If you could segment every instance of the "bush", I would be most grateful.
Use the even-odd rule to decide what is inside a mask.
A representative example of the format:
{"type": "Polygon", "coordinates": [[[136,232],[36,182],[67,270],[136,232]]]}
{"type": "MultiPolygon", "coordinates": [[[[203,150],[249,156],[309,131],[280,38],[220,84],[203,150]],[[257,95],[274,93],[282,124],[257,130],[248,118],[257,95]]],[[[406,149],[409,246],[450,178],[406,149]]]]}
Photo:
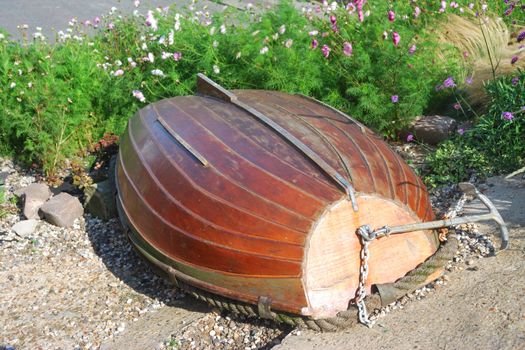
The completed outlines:
{"type": "Polygon", "coordinates": [[[250,12],[211,16],[202,11],[188,10],[182,14],[160,9],[122,19],[117,11],[106,17],[86,23],[71,22],[68,31],[57,33],[57,45],[48,44],[38,32],[30,45],[23,45],[0,38],[0,118],[0,153],[15,155],[26,163],[34,162],[43,167],[47,174],[54,174],[65,159],[79,153],[107,133],[122,133],[129,117],[145,104],[167,97],[194,94],[196,72],[203,72],[227,88],[246,88],[271,89],[310,95],[322,100],[352,115],[386,136],[394,137],[399,129],[423,112],[435,94],[434,87],[447,76],[457,74],[461,69],[460,56],[456,51],[434,38],[431,30],[440,23],[439,5],[421,4],[421,14],[414,16],[417,3],[370,1],[361,10],[354,5],[344,8],[323,7],[318,11],[298,11],[285,1],[277,9],[260,16],[250,12]],[[99,27],[91,37],[86,34],[94,24],[99,27]],[[395,12],[395,20],[389,21],[388,10],[395,12]]]}
{"type": "Polygon", "coordinates": [[[480,117],[474,128],[440,145],[436,152],[428,157],[429,173],[426,177],[426,183],[432,186],[440,184],[467,180],[473,175],[484,177],[491,175],[511,172],[525,165],[525,72],[519,72],[514,76],[506,77],[488,83],[486,89],[491,100],[488,113],[480,117]]]}

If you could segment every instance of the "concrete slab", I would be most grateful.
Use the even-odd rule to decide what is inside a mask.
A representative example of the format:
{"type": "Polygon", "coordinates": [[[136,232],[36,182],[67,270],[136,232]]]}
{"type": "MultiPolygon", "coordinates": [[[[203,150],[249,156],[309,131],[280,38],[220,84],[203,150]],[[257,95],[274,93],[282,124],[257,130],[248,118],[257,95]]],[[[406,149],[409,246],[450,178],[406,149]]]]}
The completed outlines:
{"type": "Polygon", "coordinates": [[[106,341],[101,345],[100,350],[119,350],[123,349],[130,350],[159,349],[161,343],[167,339],[173,334],[181,331],[186,327],[191,326],[194,321],[202,317],[205,313],[210,312],[211,308],[203,303],[195,300],[190,297],[185,297],[174,305],[166,306],[153,313],[148,313],[141,317],[116,337],[106,341]]]}

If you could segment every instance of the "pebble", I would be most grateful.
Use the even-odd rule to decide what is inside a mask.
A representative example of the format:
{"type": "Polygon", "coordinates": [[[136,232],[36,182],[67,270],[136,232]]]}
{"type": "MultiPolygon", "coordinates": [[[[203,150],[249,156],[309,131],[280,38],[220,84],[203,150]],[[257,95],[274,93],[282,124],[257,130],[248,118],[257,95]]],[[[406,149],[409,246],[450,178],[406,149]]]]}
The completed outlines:
{"type": "Polygon", "coordinates": [[[11,230],[16,234],[21,237],[25,238],[30,237],[35,233],[39,220],[31,219],[27,219],[29,220],[23,220],[18,222],[11,227],[11,230]]]}

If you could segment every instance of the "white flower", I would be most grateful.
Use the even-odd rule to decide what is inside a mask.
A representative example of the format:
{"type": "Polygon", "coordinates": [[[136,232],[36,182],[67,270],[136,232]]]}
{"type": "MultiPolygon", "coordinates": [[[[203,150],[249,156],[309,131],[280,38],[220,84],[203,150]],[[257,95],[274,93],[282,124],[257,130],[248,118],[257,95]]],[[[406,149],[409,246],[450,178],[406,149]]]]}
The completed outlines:
{"type": "Polygon", "coordinates": [[[155,76],[165,77],[163,76],[165,76],[163,71],[159,69],[155,69],[151,71],[151,74],[155,76]]]}
{"type": "Polygon", "coordinates": [[[172,30],[170,30],[168,37],[168,43],[169,45],[173,45],[174,43],[174,31],[172,30]]]}
{"type": "Polygon", "coordinates": [[[122,66],[122,62],[120,60],[116,60],[114,64],[119,67],[122,66]]]}
{"type": "Polygon", "coordinates": [[[287,48],[289,48],[293,45],[293,41],[292,39],[288,39],[284,42],[284,46],[287,48]]]}
{"type": "Polygon", "coordinates": [[[241,52],[239,52],[241,51],[237,52],[236,57],[236,59],[239,59],[241,56],[241,52]]]}
{"type": "Polygon", "coordinates": [[[135,0],[134,2],[134,6],[137,7],[139,7],[140,3],[140,1],[139,0],[135,0]]]}
{"type": "Polygon", "coordinates": [[[112,14],[118,9],[115,7],[111,7],[110,12],[110,14],[112,14]]]}
{"type": "Polygon", "coordinates": [[[163,36],[161,36],[158,41],[159,44],[161,45],[165,45],[165,37],[163,36]]]}
{"type": "Polygon", "coordinates": [[[216,30],[216,28],[215,27],[211,27],[210,30],[210,35],[214,35],[214,34],[216,30]]]}
{"type": "Polygon", "coordinates": [[[3,40],[5,37],[6,36],[2,33],[0,33],[0,40],[3,40]]]}
{"type": "Polygon", "coordinates": [[[133,16],[135,17],[139,17],[140,15],[140,13],[136,8],[133,12],[133,16]]]}
{"type": "Polygon", "coordinates": [[[336,10],[338,6],[337,1],[336,3],[335,1],[331,3],[330,6],[332,11],[335,11],[336,10]]]}
{"type": "Polygon", "coordinates": [[[221,34],[225,34],[226,32],[226,27],[223,23],[220,27],[220,32],[221,34]]]}
{"type": "Polygon", "coordinates": [[[154,57],[153,53],[149,52],[147,57],[149,62],[153,63],[155,61],[155,57],[154,57]]]}
{"type": "Polygon", "coordinates": [[[164,60],[172,56],[172,54],[167,52],[162,52],[161,56],[162,60],[164,60]]]}
{"type": "Polygon", "coordinates": [[[146,100],[143,94],[140,90],[133,90],[132,93],[132,95],[136,98],[141,102],[145,102],[146,100]]]}
{"type": "Polygon", "coordinates": [[[278,31],[281,35],[285,33],[286,29],[286,27],[284,24],[280,26],[278,31]]]}
{"type": "Polygon", "coordinates": [[[26,24],[24,24],[20,27],[23,29],[28,29],[29,26],[26,24]]]}
{"type": "Polygon", "coordinates": [[[26,85],[28,85],[28,88],[32,88],[33,87],[33,83],[31,82],[30,82],[26,85]]]}
{"type": "Polygon", "coordinates": [[[279,38],[279,34],[278,33],[274,33],[276,34],[272,35],[272,39],[275,41],[279,38]]]}
{"type": "Polygon", "coordinates": [[[212,45],[214,48],[218,47],[219,44],[218,41],[214,40],[212,44],[212,45]]]}
{"type": "Polygon", "coordinates": [[[132,57],[128,57],[127,59],[128,63],[129,63],[133,62],[133,58],[132,57]]]}
{"type": "Polygon", "coordinates": [[[148,48],[147,44],[144,42],[143,42],[141,47],[142,49],[142,50],[146,51],[148,48]]]}
{"type": "Polygon", "coordinates": [[[133,61],[131,63],[130,61],[130,65],[133,69],[134,68],[137,66],[137,63],[133,61]]]}
{"type": "Polygon", "coordinates": [[[219,74],[220,72],[220,70],[218,66],[216,65],[214,65],[213,68],[213,70],[215,74],[219,74]]]}
{"type": "Polygon", "coordinates": [[[36,27],[36,29],[38,32],[42,31],[42,27],[36,27]]]}
{"type": "Polygon", "coordinates": [[[153,11],[149,10],[146,17],[146,24],[147,26],[152,28],[155,31],[157,31],[158,27],[158,23],[157,19],[153,16],[153,11]]]}
{"type": "Polygon", "coordinates": [[[488,6],[487,4],[483,4],[482,6],[482,10],[485,12],[487,10],[488,6]]]}
{"type": "Polygon", "coordinates": [[[252,8],[253,8],[253,4],[251,3],[249,3],[246,5],[246,9],[249,10],[252,8]]]}
{"type": "Polygon", "coordinates": [[[320,33],[316,30],[312,30],[314,31],[310,31],[309,34],[308,32],[309,36],[315,36],[319,34],[320,33]]]}
{"type": "Polygon", "coordinates": [[[23,73],[24,72],[20,69],[18,69],[18,74],[20,77],[23,73]]]}
{"type": "Polygon", "coordinates": [[[264,46],[266,47],[261,48],[260,53],[261,54],[265,54],[269,51],[268,47],[264,46]]]}
{"type": "Polygon", "coordinates": [[[10,87],[12,89],[16,87],[16,83],[15,82],[11,82],[10,87]]]}
{"type": "Polygon", "coordinates": [[[180,22],[178,21],[176,21],[174,27],[174,28],[176,31],[180,31],[181,27],[180,22]]]}
{"type": "Polygon", "coordinates": [[[122,69],[118,69],[118,70],[113,73],[113,75],[116,77],[121,76],[125,73],[124,72],[122,69]]]}

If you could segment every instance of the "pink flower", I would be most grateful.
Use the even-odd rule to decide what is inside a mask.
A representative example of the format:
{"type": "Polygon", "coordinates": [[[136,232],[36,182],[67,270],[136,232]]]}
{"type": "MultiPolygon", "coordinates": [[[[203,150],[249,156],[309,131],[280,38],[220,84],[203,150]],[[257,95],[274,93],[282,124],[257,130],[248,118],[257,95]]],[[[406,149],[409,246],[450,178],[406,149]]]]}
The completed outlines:
{"type": "Polygon", "coordinates": [[[460,110],[461,108],[461,104],[458,102],[454,104],[453,107],[455,110],[460,110]]]}
{"type": "Polygon", "coordinates": [[[518,61],[519,57],[517,56],[513,56],[511,60],[511,64],[514,64],[518,61]]]}
{"type": "Polygon", "coordinates": [[[109,23],[108,25],[108,29],[113,30],[115,26],[114,23],[109,23]]]}
{"type": "Polygon", "coordinates": [[[414,10],[414,18],[418,18],[421,12],[420,8],[416,6],[414,10]]]}
{"type": "Polygon", "coordinates": [[[143,94],[140,90],[133,90],[132,93],[133,97],[137,98],[139,101],[144,103],[146,100],[143,94]]]}
{"type": "Polygon", "coordinates": [[[332,15],[330,17],[330,22],[333,24],[331,25],[335,25],[337,21],[336,16],[332,15]]]}
{"type": "Polygon", "coordinates": [[[397,32],[393,32],[392,37],[393,42],[395,46],[399,46],[398,45],[400,41],[400,36],[397,32]]]}
{"type": "Polygon", "coordinates": [[[122,69],[118,69],[118,70],[113,73],[113,75],[116,77],[121,76],[125,73],[124,72],[122,69]]]}
{"type": "Polygon", "coordinates": [[[99,18],[98,16],[94,18],[94,22],[95,24],[99,24],[101,20],[100,21],[100,16],[99,18]]]}
{"type": "Polygon", "coordinates": [[[358,14],[359,21],[362,22],[364,21],[364,18],[363,7],[366,2],[366,0],[354,0],[354,2],[356,6],[358,14]]]}
{"type": "Polygon", "coordinates": [[[394,22],[395,18],[395,13],[391,10],[389,11],[388,12],[388,18],[390,22],[394,22]]]}
{"type": "Polygon", "coordinates": [[[313,39],[311,43],[311,45],[312,49],[316,49],[318,46],[318,41],[315,39],[313,39]]]}
{"type": "Polygon", "coordinates": [[[410,47],[408,51],[408,52],[410,55],[414,54],[417,48],[415,44],[411,46],[410,47]]]}
{"type": "Polygon", "coordinates": [[[150,9],[147,14],[146,20],[146,24],[147,26],[152,28],[155,32],[158,28],[158,23],[154,16],[153,17],[153,13],[150,9]]]}
{"type": "Polygon", "coordinates": [[[465,82],[467,85],[471,85],[473,81],[473,78],[471,77],[467,77],[465,80],[465,82]]]}
{"type": "Polygon", "coordinates": [[[182,57],[182,53],[178,52],[174,52],[173,54],[173,58],[175,61],[179,61],[182,57]]]}
{"type": "Polygon", "coordinates": [[[347,42],[344,42],[343,47],[343,51],[344,55],[349,56],[351,56],[353,51],[353,49],[351,43],[347,42]]]}
{"type": "Polygon", "coordinates": [[[398,95],[392,95],[391,98],[391,102],[394,103],[398,103],[399,99],[398,95]]]}
{"type": "Polygon", "coordinates": [[[323,44],[321,51],[322,49],[322,53],[325,58],[328,58],[331,50],[329,46],[325,44],[324,46],[323,44]]]}
{"type": "Polygon", "coordinates": [[[459,128],[457,131],[459,135],[463,135],[465,132],[466,131],[462,128],[459,128]]]}
{"type": "Polygon", "coordinates": [[[511,121],[514,119],[514,115],[510,112],[502,112],[501,117],[502,115],[502,118],[506,120],[511,121]]]}
{"type": "Polygon", "coordinates": [[[414,135],[412,134],[408,134],[406,139],[408,143],[409,142],[412,142],[414,139],[414,135]]]}

